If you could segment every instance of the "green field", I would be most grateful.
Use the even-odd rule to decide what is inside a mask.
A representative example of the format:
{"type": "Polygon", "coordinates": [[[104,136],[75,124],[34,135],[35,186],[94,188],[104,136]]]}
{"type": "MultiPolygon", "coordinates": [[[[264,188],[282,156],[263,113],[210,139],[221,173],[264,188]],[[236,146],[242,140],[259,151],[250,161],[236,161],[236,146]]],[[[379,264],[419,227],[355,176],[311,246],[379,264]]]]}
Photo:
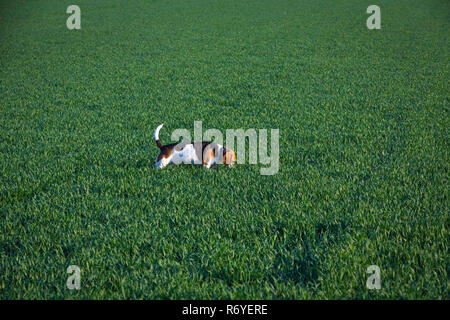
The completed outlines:
{"type": "Polygon", "coordinates": [[[450,2],[446,0],[346,1],[305,0],[293,1],[192,0],[146,1],[0,1],[0,299],[449,299],[449,268],[449,58],[450,2]],[[203,121],[203,129],[280,129],[280,166],[277,175],[260,176],[260,164],[210,170],[191,166],[173,166],[157,171],[153,169],[158,150],[152,138],[155,126],[165,123],[159,138],[169,144],[171,133],[179,127],[193,131],[195,120],[203,121]],[[66,29],[67,7],[75,3],[81,8],[81,30],[66,29]],[[366,289],[366,268],[375,264],[381,269],[381,290],[366,289]],[[381,30],[368,30],[366,8],[374,3],[381,7],[381,30]],[[66,268],[73,264],[81,268],[81,290],[68,290],[66,268]]]}

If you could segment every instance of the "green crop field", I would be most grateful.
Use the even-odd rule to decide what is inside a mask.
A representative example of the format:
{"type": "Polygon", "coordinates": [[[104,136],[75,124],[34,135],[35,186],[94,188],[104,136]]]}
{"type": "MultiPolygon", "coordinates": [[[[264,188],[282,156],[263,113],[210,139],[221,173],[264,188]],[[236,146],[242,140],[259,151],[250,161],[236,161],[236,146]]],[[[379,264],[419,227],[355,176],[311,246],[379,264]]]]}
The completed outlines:
{"type": "Polygon", "coordinates": [[[449,299],[449,58],[450,2],[446,0],[371,1],[275,0],[61,1],[0,1],[0,299],[449,299]],[[279,171],[273,175],[260,175],[263,164],[245,164],[208,170],[199,166],[170,166],[162,170],[153,169],[158,150],[152,135],[157,125],[165,123],[160,135],[162,143],[171,143],[171,133],[179,127],[193,132],[194,121],[202,121],[205,129],[279,129],[279,171]],[[374,3],[381,8],[381,30],[368,30],[366,8],[374,3]],[[66,285],[68,265],[80,266],[82,288],[70,291],[66,285]],[[81,30],[69,30],[66,25],[68,5],[81,7],[81,30]],[[369,290],[366,285],[371,264],[380,268],[381,289],[369,290]]]}

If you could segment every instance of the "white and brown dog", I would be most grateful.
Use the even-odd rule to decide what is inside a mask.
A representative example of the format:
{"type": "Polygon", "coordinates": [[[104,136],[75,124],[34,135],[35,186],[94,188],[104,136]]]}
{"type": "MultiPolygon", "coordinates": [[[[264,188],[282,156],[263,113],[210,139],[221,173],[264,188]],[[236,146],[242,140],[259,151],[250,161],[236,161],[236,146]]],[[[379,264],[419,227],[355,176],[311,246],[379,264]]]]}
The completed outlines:
{"type": "Polygon", "coordinates": [[[236,162],[236,159],[234,151],[219,144],[208,142],[184,142],[168,144],[163,146],[159,139],[159,132],[163,125],[163,123],[156,128],[154,133],[154,137],[156,144],[160,150],[160,152],[155,161],[155,169],[161,169],[171,163],[176,165],[184,163],[185,164],[193,164],[202,165],[208,169],[218,164],[222,163],[231,166],[236,162]]]}

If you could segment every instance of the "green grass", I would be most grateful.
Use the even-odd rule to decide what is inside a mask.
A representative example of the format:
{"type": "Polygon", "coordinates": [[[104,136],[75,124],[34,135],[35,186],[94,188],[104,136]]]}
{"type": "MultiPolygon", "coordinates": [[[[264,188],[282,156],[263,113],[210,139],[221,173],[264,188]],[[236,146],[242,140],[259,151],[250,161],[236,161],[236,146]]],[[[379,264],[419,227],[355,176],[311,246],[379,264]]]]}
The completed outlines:
{"type": "Polygon", "coordinates": [[[376,1],[381,8],[382,30],[366,30],[366,9],[374,1],[283,1],[193,0],[173,1],[80,1],[82,30],[67,30],[65,9],[74,1],[4,1],[0,2],[0,299],[23,299],[217,299],[448,299],[449,241],[448,175],[449,165],[449,1],[376,1]],[[203,121],[203,128],[280,129],[280,171],[274,176],[260,176],[260,165],[239,165],[234,169],[207,170],[189,166],[152,170],[158,150],[152,138],[154,127],[164,122],[160,140],[167,144],[175,128],[193,129],[195,119],[203,121]],[[73,263],[81,268],[81,291],[66,289],[66,268],[73,263]],[[380,266],[382,290],[366,289],[367,266],[380,266]]]}

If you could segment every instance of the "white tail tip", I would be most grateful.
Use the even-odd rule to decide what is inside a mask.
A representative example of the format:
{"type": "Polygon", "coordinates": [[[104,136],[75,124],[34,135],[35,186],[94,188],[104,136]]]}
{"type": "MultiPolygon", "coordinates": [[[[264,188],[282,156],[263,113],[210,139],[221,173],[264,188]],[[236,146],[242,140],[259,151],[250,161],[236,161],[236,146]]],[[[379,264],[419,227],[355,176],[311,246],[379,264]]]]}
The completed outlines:
{"type": "Polygon", "coordinates": [[[163,126],[163,124],[160,124],[156,129],[154,133],[154,137],[155,141],[159,140],[159,132],[160,130],[163,126]]]}

